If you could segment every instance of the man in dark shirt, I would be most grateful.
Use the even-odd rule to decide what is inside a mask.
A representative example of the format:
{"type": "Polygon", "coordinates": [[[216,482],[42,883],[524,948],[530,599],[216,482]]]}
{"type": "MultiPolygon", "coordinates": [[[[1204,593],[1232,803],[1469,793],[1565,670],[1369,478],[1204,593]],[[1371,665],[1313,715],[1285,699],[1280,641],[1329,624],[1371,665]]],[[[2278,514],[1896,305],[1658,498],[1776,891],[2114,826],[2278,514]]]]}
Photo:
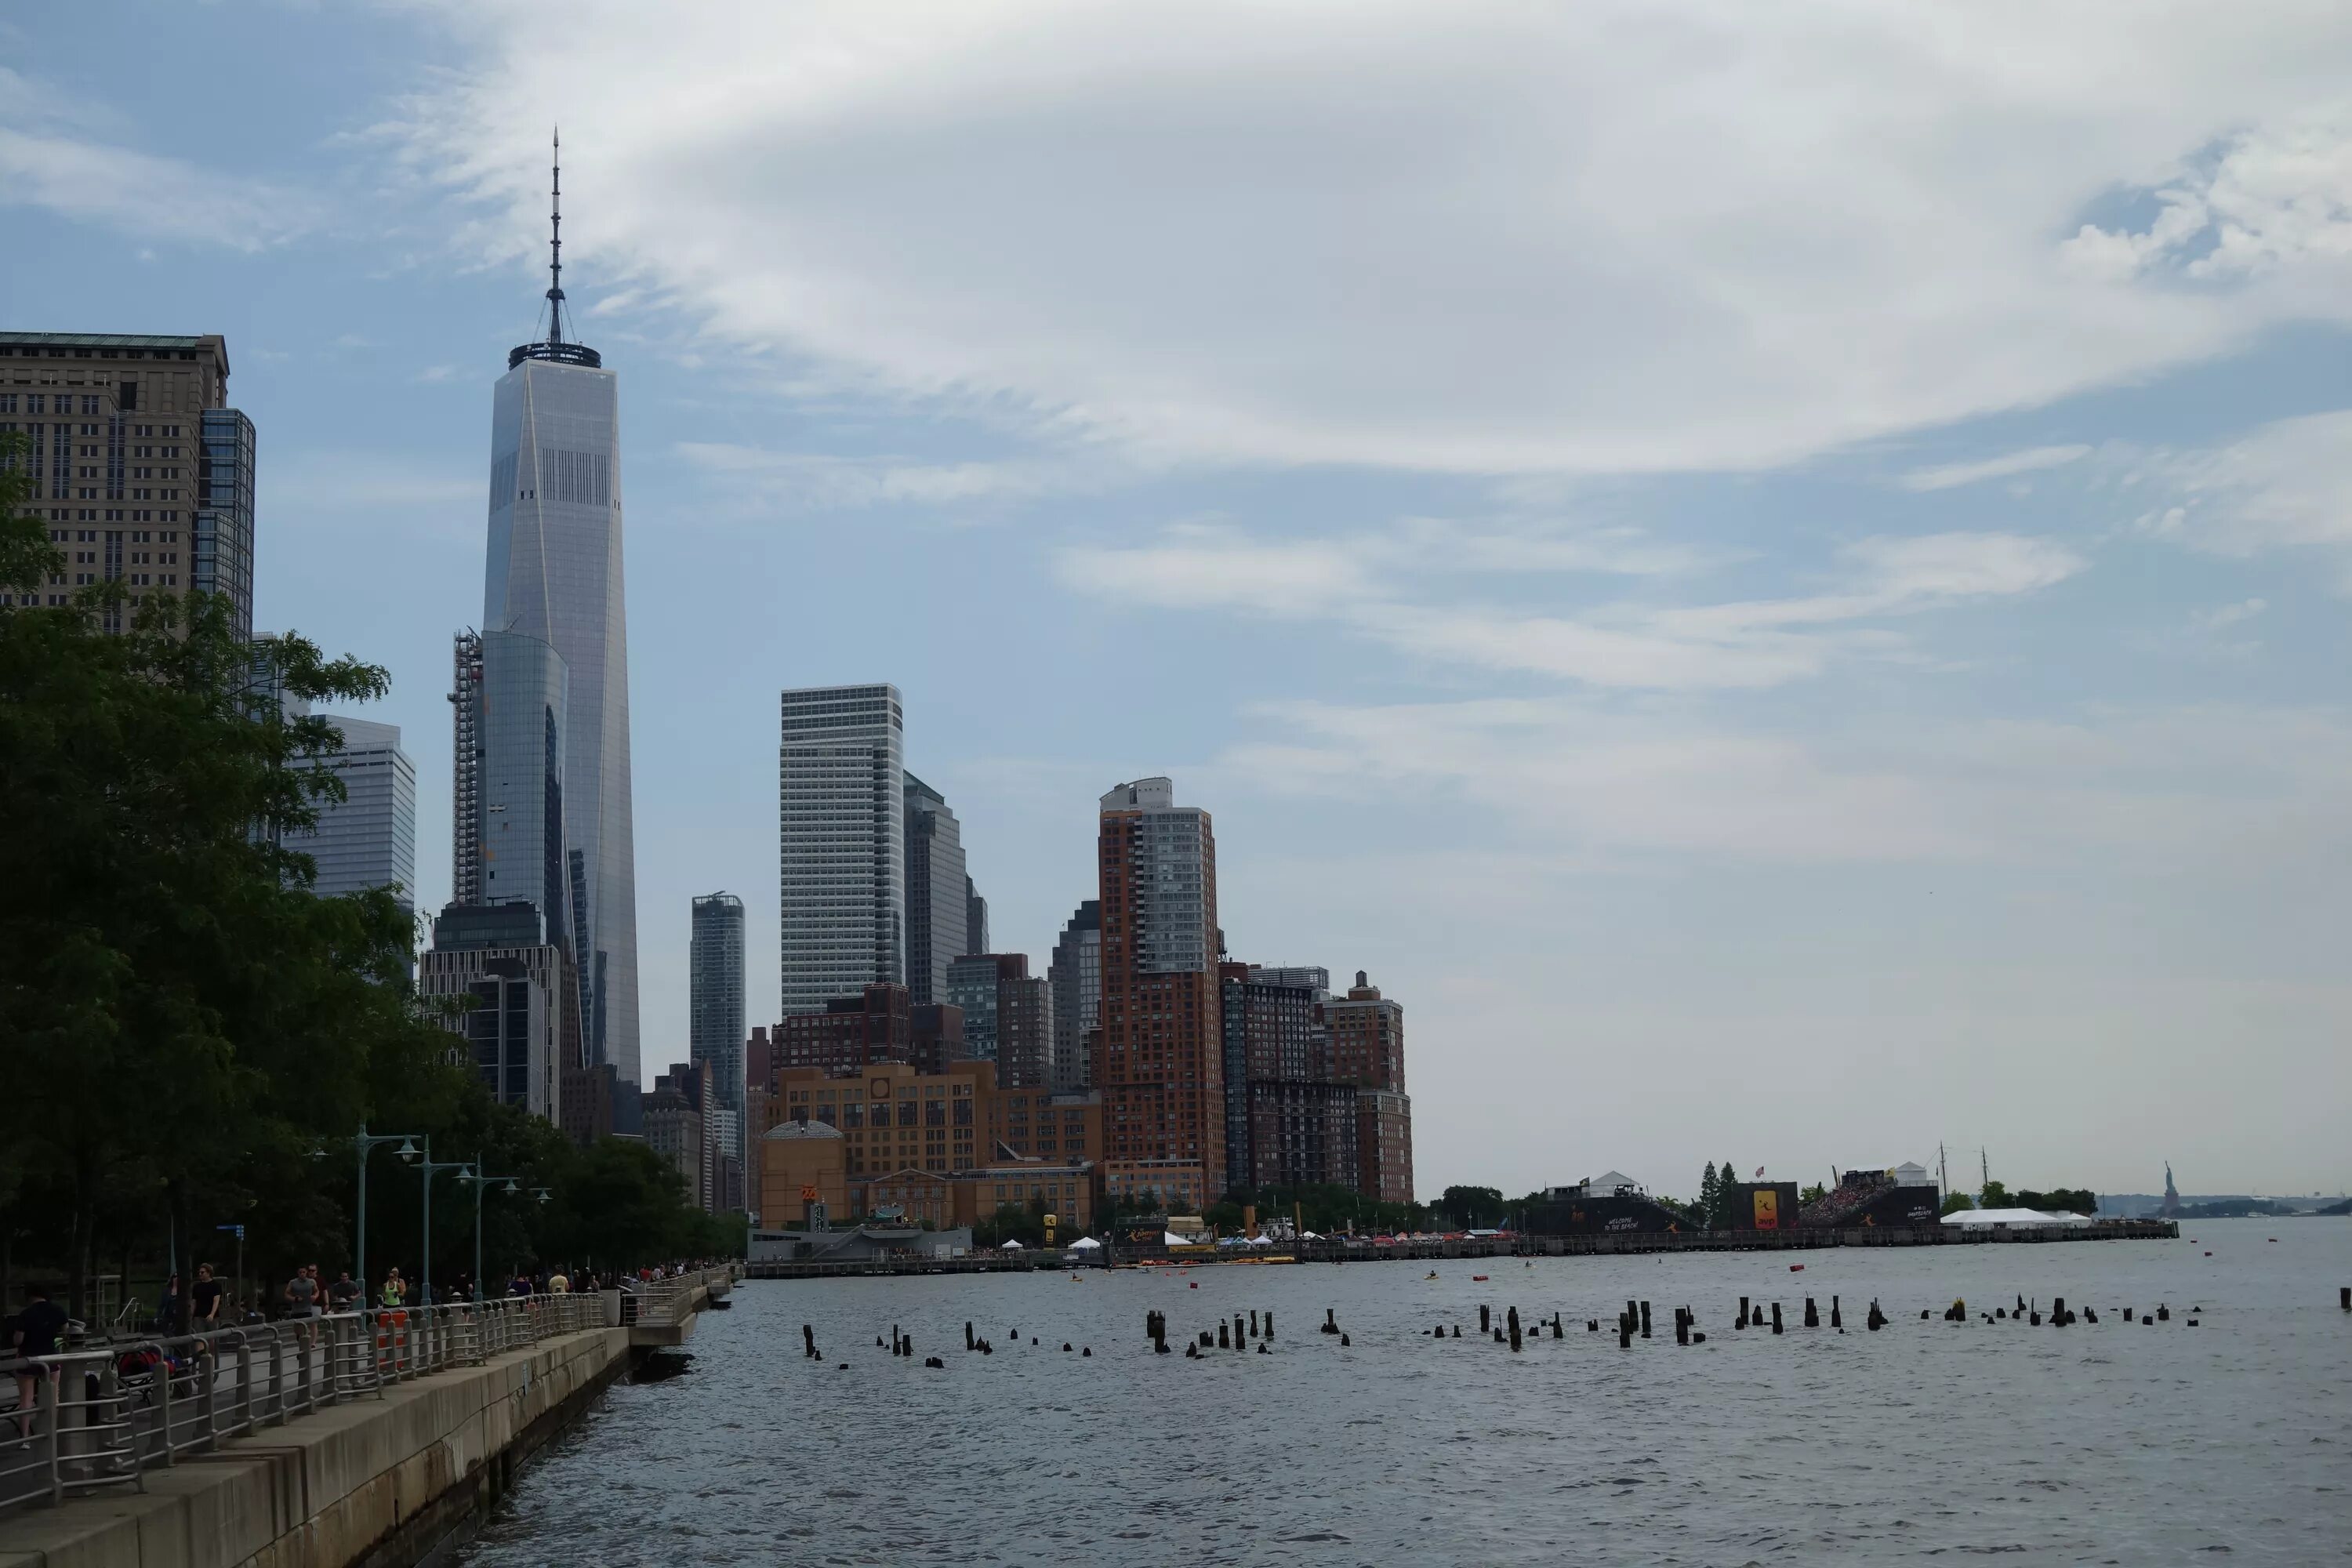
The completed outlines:
{"type": "Polygon", "coordinates": [[[330,1289],[329,1300],[332,1311],[342,1312],[352,1310],[360,1296],[361,1289],[348,1270],[343,1270],[330,1289]]]}
{"type": "MultiPolygon", "coordinates": [[[[12,1338],[11,1356],[26,1358],[55,1354],[58,1350],[59,1337],[69,1321],[65,1311],[51,1301],[46,1289],[37,1285],[26,1288],[27,1304],[17,1318],[12,1338]]],[[[16,1373],[18,1390],[17,1421],[20,1439],[29,1439],[37,1394],[43,1376],[37,1370],[20,1367],[16,1373]]]]}
{"type": "Polygon", "coordinates": [[[219,1312],[223,1289],[221,1282],[215,1279],[211,1265],[199,1265],[190,1296],[194,1332],[206,1332],[219,1326],[219,1312]]]}

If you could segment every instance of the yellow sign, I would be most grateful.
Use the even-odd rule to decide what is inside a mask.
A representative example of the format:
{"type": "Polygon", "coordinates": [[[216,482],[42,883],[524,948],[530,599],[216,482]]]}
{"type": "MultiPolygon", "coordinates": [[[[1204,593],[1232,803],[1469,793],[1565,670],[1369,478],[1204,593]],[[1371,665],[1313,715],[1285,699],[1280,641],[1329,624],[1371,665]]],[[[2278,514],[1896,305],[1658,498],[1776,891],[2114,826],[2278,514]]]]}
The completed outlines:
{"type": "Polygon", "coordinates": [[[1769,1189],[1759,1189],[1753,1193],[1755,1229],[1772,1230],[1778,1228],[1777,1193],[1769,1189]]]}

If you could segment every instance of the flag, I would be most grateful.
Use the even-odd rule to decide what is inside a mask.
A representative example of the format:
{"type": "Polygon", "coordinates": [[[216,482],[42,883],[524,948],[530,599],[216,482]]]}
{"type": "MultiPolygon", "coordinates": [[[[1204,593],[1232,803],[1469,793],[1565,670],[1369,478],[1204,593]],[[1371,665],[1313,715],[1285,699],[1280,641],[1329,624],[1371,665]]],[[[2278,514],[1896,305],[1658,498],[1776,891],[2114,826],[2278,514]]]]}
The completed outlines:
{"type": "Polygon", "coordinates": [[[1756,1178],[1762,1178],[1765,1173],[1765,1167],[1759,1166],[1755,1173],[1756,1178]]]}

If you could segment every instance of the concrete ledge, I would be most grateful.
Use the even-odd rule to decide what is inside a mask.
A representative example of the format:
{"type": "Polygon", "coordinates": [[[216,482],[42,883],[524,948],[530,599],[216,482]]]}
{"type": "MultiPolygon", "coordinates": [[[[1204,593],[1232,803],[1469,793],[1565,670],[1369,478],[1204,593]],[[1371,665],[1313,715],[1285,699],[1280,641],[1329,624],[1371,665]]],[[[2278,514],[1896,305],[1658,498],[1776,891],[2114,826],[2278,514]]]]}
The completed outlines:
{"type": "Polygon", "coordinates": [[[226,1443],[217,1451],[146,1472],[144,1494],[117,1489],[0,1520],[0,1568],[347,1568],[352,1565],[412,1562],[468,1511],[503,1491],[517,1460],[551,1436],[627,1365],[630,1332],[602,1328],[560,1337],[474,1367],[439,1373],[226,1443]]]}

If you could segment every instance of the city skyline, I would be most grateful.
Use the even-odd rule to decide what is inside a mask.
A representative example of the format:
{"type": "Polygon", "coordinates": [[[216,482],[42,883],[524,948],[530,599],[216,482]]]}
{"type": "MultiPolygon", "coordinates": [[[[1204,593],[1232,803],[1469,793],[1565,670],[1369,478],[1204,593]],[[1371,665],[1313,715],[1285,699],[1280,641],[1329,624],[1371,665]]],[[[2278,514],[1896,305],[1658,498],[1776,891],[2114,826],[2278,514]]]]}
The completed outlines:
{"type": "MultiPolygon", "coordinates": [[[[1094,801],[1110,779],[1165,773],[1216,816],[1229,947],[1249,962],[1364,969],[1412,1010],[1418,1178],[1527,1188],[1615,1167],[1672,1192],[1709,1159],[1826,1171],[1986,1145],[2005,1181],[2142,1190],[2164,1154],[2196,1190],[2337,1188],[2347,1178],[2324,1108],[2347,1097],[2343,812],[2346,537],[2335,500],[2352,376],[2331,252],[2329,150],[2341,23],[2299,15],[2260,35],[2167,12],[2144,23],[2052,16],[2029,50],[2001,17],[1971,12],[1932,58],[1904,30],[1693,21],[1703,47],[1612,53],[1584,14],[1366,18],[1342,94],[1303,67],[1295,18],[1195,17],[1197,48],[1143,7],[1038,42],[982,11],[903,56],[843,12],[740,16],[725,49],[704,21],[528,29],[502,12],[460,32],[430,7],[351,23],[311,15],[142,16],[133,50],[104,4],[44,16],[40,57],[14,66],[0,125],[27,151],[0,184],[21,234],[0,265],[11,330],[223,336],[255,437],[254,620],[389,666],[392,699],[354,716],[398,726],[424,779],[447,777],[449,635],[481,622],[484,381],[532,323],[545,274],[547,124],[565,125],[575,315],[629,379],[631,679],[644,943],[641,1074],[688,1058],[688,900],[714,886],[745,890],[747,951],[776,952],[774,697],[782,689],[887,679],[905,692],[910,766],[954,805],[1000,950],[1045,957],[1093,884],[1094,801]],[[1644,1093],[1658,1061],[1739,1092],[1668,1112],[1644,1093]],[[1692,83],[1754,134],[1725,137],[1660,115],[1692,83]],[[227,104],[198,145],[169,108],[193,70],[227,104]],[[586,104],[579,85],[626,74],[629,102],[586,104]],[[839,62],[817,95],[790,61],[839,62]],[[1833,139],[1808,106],[1849,106],[1833,139]]],[[[418,793],[419,910],[446,901],[447,792],[418,793]]],[[[751,962],[748,1016],[778,1017],[775,968],[751,962]]]]}

